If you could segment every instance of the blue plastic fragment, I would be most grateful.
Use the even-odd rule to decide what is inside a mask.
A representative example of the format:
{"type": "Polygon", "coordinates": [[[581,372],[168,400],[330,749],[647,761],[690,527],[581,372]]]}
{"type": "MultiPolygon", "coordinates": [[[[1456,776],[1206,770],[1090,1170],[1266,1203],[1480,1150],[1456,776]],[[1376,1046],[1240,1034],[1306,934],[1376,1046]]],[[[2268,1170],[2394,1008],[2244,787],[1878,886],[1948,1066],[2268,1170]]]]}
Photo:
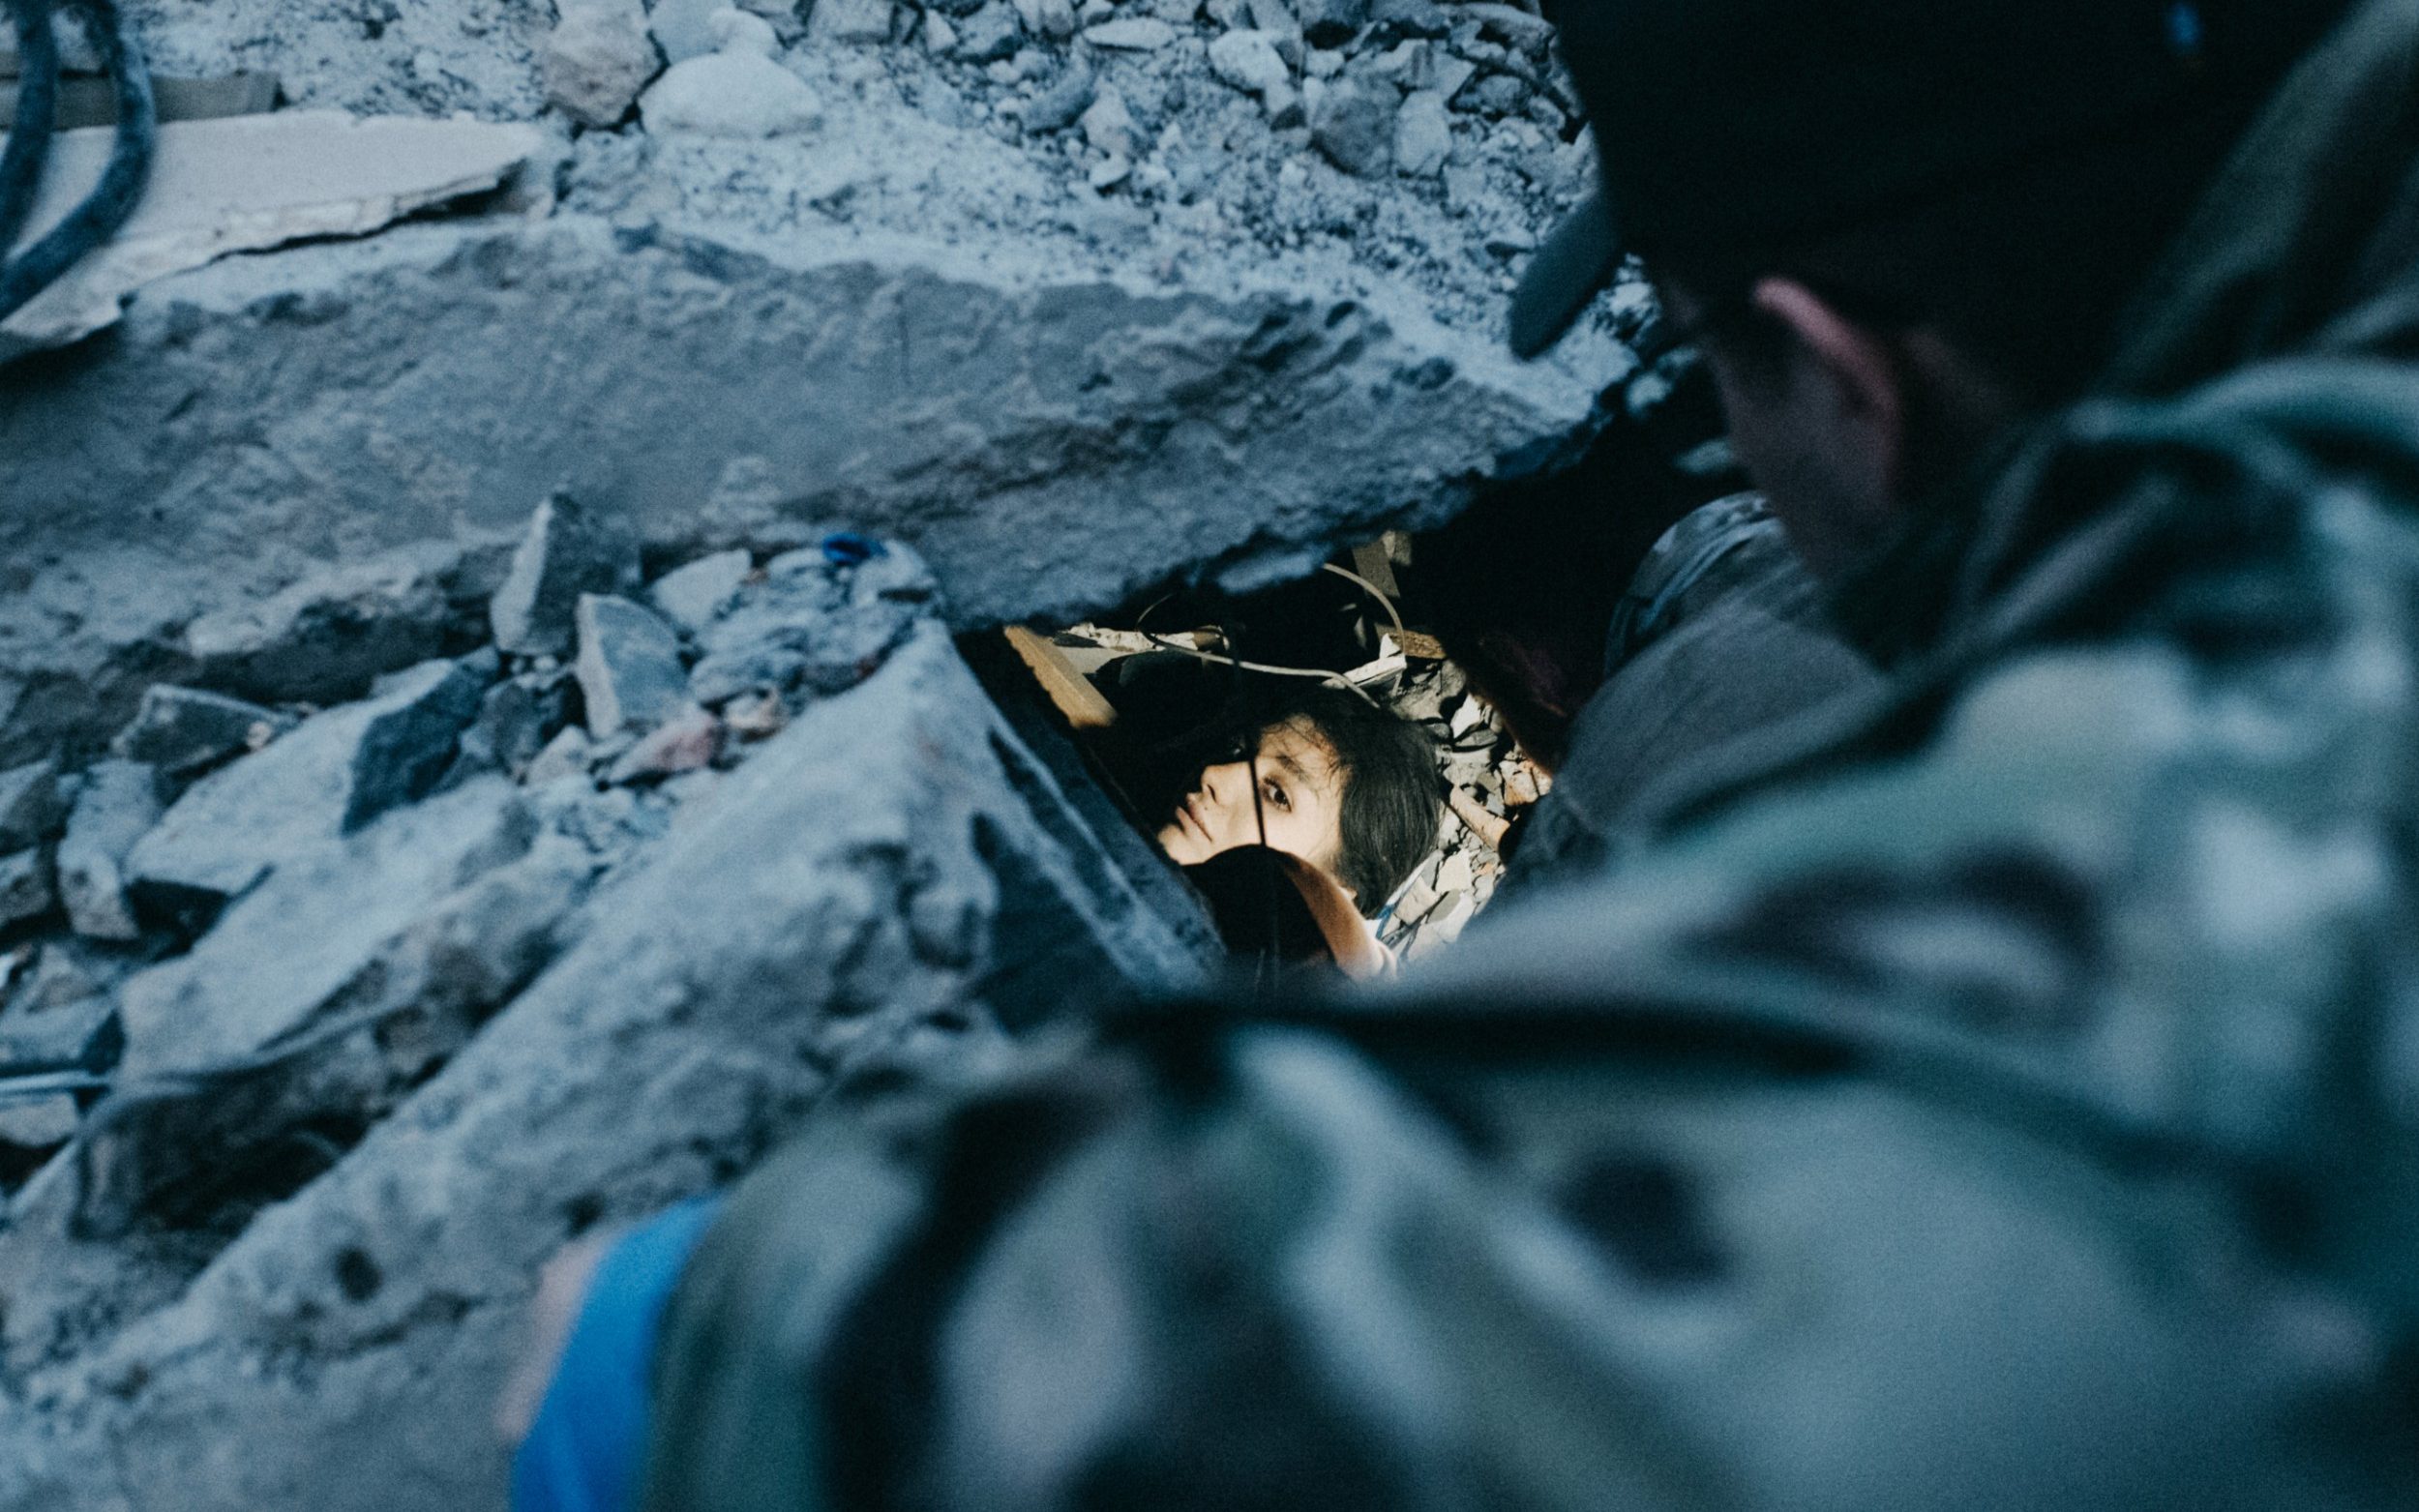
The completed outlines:
{"type": "Polygon", "coordinates": [[[2179,0],[2169,9],[2167,21],[2170,44],[2177,55],[2188,62],[2197,62],[2202,55],[2206,42],[2206,26],[2198,5],[2190,0],[2179,0]]]}
{"type": "Polygon", "coordinates": [[[820,545],[827,560],[836,566],[856,566],[885,553],[885,548],[881,542],[855,531],[841,531],[826,535],[820,545]]]}

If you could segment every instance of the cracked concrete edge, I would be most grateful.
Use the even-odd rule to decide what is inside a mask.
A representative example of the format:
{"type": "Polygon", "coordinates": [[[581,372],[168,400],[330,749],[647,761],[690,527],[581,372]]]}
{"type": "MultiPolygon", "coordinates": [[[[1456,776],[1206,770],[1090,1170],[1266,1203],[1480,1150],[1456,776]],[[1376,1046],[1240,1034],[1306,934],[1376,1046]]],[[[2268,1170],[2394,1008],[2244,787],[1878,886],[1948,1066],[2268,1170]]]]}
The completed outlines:
{"type": "Polygon", "coordinates": [[[89,707],[0,718],[0,753],[84,738],[140,692],[121,664],[175,665],[187,626],[345,562],[433,545],[494,547],[555,487],[637,526],[661,559],[737,544],[778,549],[843,526],[908,541],[935,565],[961,627],[1080,616],[1206,567],[1238,581],[1294,572],[1331,543],[1434,523],[1582,425],[1594,394],[1566,368],[1519,369],[1479,339],[1392,318],[1352,299],[1266,290],[1166,288],[986,267],[961,252],[853,240],[773,257],[719,243],[567,217],[541,223],[479,222],[398,227],[367,242],[229,259],[146,290],[108,338],[0,371],[0,506],[26,519],[11,564],[28,589],[0,622],[0,693],[81,679],[89,707]]]}
{"type": "MultiPolygon", "coordinates": [[[[443,1509],[501,1504],[505,1463],[486,1417],[518,1339],[519,1314],[540,1261],[572,1232],[581,1209],[632,1218],[732,1176],[798,1124],[841,1066],[915,1028],[932,1010],[961,1006],[982,977],[1000,911],[1000,875],[979,852],[978,826],[988,824],[1053,877],[1081,870],[1035,819],[1001,762],[1002,727],[939,626],[925,626],[864,686],[816,705],[736,774],[697,827],[680,833],[581,938],[449,1065],[329,1172],[254,1221],[183,1292],[91,1353],[16,1382],[19,1406],[0,1423],[0,1503],[27,1512],[109,1505],[95,1468],[114,1464],[120,1502],[140,1506],[443,1509]],[[344,1254],[357,1250],[381,1279],[366,1298],[341,1280],[344,1254]],[[974,920],[974,951],[932,938],[931,920],[974,920]]],[[[1189,969],[1184,942],[1145,914],[1107,922],[1133,975],[1171,988],[1189,969]]],[[[971,1069],[1000,1054],[1000,1041],[978,1027],[963,1043],[918,1044],[917,1064],[971,1069]]]]}

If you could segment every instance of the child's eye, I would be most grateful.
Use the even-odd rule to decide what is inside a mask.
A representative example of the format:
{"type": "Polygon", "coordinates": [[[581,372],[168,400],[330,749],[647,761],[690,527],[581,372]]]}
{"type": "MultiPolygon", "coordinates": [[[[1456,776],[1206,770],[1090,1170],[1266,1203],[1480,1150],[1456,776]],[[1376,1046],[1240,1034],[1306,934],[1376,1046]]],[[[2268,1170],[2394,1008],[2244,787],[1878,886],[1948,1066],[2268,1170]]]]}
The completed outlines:
{"type": "Polygon", "coordinates": [[[1266,785],[1265,799],[1269,805],[1282,809],[1290,809],[1290,803],[1285,789],[1277,783],[1271,782],[1266,785]]]}

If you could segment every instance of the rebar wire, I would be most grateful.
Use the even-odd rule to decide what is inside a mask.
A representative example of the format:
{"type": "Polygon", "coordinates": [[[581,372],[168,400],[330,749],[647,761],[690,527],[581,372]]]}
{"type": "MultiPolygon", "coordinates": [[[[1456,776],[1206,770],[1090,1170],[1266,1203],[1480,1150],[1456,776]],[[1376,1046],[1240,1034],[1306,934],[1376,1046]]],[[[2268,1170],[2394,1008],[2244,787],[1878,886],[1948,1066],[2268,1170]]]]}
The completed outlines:
{"type": "Polygon", "coordinates": [[[19,93],[13,125],[5,149],[0,151],[0,266],[29,219],[55,126],[58,67],[51,0],[6,0],[19,56],[19,93]]]}
{"type": "MultiPolygon", "coordinates": [[[[15,258],[0,264],[0,320],[15,312],[94,250],[107,242],[132,215],[147,184],[157,141],[156,108],[150,80],[139,46],[115,0],[68,0],[88,18],[91,37],[113,87],[117,117],[110,153],[99,182],[58,224],[15,258]]],[[[36,37],[49,67],[27,74],[23,84],[50,97],[37,125],[45,141],[32,152],[33,169],[22,181],[0,182],[0,210],[12,209],[21,194],[29,208],[46,152],[48,129],[55,117],[56,53],[49,26],[58,10],[52,0],[9,0],[22,44],[36,37]]],[[[27,123],[27,99],[21,94],[16,132],[12,132],[8,157],[15,157],[18,137],[27,123]]],[[[13,240],[21,223],[0,241],[0,253],[13,240]]]]}

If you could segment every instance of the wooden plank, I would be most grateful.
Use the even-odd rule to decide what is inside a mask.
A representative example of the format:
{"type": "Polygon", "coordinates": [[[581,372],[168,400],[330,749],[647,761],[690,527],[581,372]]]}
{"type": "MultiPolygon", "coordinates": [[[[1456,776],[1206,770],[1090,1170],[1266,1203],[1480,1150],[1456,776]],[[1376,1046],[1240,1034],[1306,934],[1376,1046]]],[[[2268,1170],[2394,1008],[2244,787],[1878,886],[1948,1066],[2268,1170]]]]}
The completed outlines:
{"type": "Polygon", "coordinates": [[[1003,632],[1009,645],[1032,671],[1040,685],[1072,727],[1078,730],[1107,729],[1117,723],[1117,712],[1104,696],[1048,639],[1021,627],[1011,627],[1003,632]]]}

